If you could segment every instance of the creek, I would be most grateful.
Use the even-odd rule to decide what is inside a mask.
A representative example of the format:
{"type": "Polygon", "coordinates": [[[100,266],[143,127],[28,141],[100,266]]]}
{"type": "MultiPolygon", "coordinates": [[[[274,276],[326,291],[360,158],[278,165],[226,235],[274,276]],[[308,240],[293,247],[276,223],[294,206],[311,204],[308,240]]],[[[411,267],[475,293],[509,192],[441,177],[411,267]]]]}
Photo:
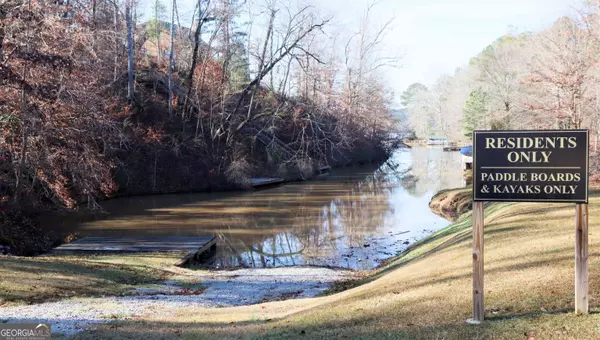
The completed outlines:
{"type": "Polygon", "coordinates": [[[295,182],[260,191],[180,194],[120,198],[101,202],[104,213],[71,215],[51,218],[45,222],[48,226],[63,233],[76,233],[80,236],[181,236],[214,235],[218,238],[217,252],[208,265],[212,269],[247,267],[322,266],[364,270],[373,269],[383,261],[405,250],[409,245],[435,231],[447,226],[449,222],[431,212],[428,206],[431,197],[440,190],[465,186],[461,169],[461,155],[457,152],[444,152],[441,147],[416,147],[398,150],[384,165],[352,167],[332,170],[330,176],[303,182],[295,182]]]}

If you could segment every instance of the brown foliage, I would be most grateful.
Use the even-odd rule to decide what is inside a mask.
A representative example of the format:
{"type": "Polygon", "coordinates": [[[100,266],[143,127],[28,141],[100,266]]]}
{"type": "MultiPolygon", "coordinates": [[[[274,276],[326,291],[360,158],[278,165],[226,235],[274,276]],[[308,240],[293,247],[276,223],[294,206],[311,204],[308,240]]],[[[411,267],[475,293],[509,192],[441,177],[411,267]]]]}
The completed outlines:
{"type": "MultiPolygon", "coordinates": [[[[294,168],[301,174],[311,174],[314,166],[345,158],[345,152],[362,148],[382,150],[382,137],[391,125],[385,95],[379,85],[366,79],[361,86],[362,103],[347,103],[333,92],[334,73],[320,66],[305,72],[314,74],[312,96],[277,93],[260,83],[279,63],[292,62],[297,58],[318,59],[303,43],[318,32],[327,21],[315,22],[307,13],[291,17],[282,46],[274,47],[270,57],[266,54],[269,35],[264,43],[259,70],[252,80],[250,73],[241,76],[246,83],[231,83],[226,62],[231,56],[217,57],[213,46],[202,46],[194,67],[179,60],[173,71],[173,82],[165,81],[166,64],[137,58],[135,100],[127,101],[128,84],[125,52],[123,16],[113,3],[101,1],[65,4],[35,0],[24,3],[16,0],[0,2],[0,209],[15,211],[18,204],[29,200],[34,207],[45,206],[75,208],[84,201],[93,206],[96,199],[120,193],[150,193],[208,189],[225,183],[245,187],[249,176],[264,175],[277,165],[294,168]],[[173,114],[166,107],[172,97],[173,114]],[[256,143],[260,135],[263,146],[256,143]]],[[[178,34],[175,44],[176,56],[190,56],[190,42],[178,34]]],[[[0,217],[25,226],[32,225],[25,215],[12,214],[0,217]]],[[[136,31],[136,45],[143,46],[148,34],[136,31]]],[[[15,237],[3,235],[0,241],[17,245],[15,237]]],[[[272,10],[270,24],[272,31],[276,11],[272,10]]]]}
{"type": "MultiPolygon", "coordinates": [[[[1,58],[4,62],[0,71],[4,76],[1,83],[0,114],[0,150],[6,150],[6,157],[15,169],[13,176],[4,176],[9,188],[8,192],[16,198],[37,197],[41,200],[48,199],[66,207],[74,207],[78,201],[92,199],[99,195],[105,195],[115,190],[115,184],[111,176],[112,161],[107,155],[119,137],[115,120],[127,110],[118,110],[114,104],[115,100],[107,91],[109,69],[107,45],[111,42],[103,39],[83,16],[79,15],[69,20],[62,19],[65,10],[64,6],[51,5],[46,2],[32,1],[26,6],[15,6],[16,2],[10,1],[2,5],[8,7],[8,14],[3,23],[5,33],[1,58]]],[[[96,25],[97,30],[103,25],[96,25]]]]}

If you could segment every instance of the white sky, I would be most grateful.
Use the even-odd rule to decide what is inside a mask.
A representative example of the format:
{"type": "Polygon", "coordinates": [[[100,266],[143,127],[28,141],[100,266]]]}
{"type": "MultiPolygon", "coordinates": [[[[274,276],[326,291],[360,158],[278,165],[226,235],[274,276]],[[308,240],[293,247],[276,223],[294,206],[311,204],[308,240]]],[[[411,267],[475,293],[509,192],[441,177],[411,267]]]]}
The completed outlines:
{"type": "MultiPolygon", "coordinates": [[[[382,23],[395,16],[393,31],[386,36],[386,46],[393,55],[394,50],[403,52],[402,68],[398,70],[386,70],[388,84],[393,88],[397,98],[411,83],[420,82],[430,86],[442,74],[453,74],[455,69],[468,64],[469,60],[481,51],[497,38],[509,32],[538,31],[548,26],[560,16],[573,13],[574,9],[578,7],[580,2],[575,0],[415,0],[383,0],[377,5],[374,17],[380,18],[378,22],[382,23]]],[[[341,23],[350,27],[357,27],[356,19],[364,10],[368,1],[344,0],[320,0],[320,6],[328,7],[341,23]]]]}
{"type": "MultiPolygon", "coordinates": [[[[403,54],[402,68],[385,70],[388,85],[392,88],[397,98],[411,83],[420,82],[430,86],[442,74],[452,74],[456,68],[466,65],[470,59],[499,37],[510,32],[537,31],[547,27],[560,16],[573,14],[575,9],[580,7],[581,0],[380,0],[376,6],[372,15],[372,22],[376,25],[381,25],[390,19],[395,17],[393,28],[385,38],[385,50],[391,55],[403,54]]],[[[358,31],[360,20],[367,6],[372,0],[292,0],[302,4],[309,3],[318,8],[323,16],[331,16],[335,19],[331,24],[333,30],[358,31]]],[[[178,6],[182,22],[190,20],[195,0],[178,0],[178,6]]],[[[148,4],[144,11],[147,15],[151,10],[148,4]]]]}

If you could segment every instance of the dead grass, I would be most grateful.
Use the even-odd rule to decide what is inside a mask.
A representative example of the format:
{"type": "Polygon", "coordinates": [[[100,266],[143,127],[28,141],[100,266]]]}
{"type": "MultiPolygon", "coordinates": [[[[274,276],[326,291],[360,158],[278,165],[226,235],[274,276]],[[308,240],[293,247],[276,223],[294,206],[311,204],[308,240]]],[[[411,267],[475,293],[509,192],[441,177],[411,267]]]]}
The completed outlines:
{"type": "Polygon", "coordinates": [[[177,316],[135,321],[121,321],[78,335],[76,339],[293,339],[297,338],[318,339],[600,339],[600,304],[597,297],[600,290],[600,264],[598,251],[600,244],[600,198],[596,192],[590,199],[590,315],[576,316],[573,312],[574,204],[494,204],[486,207],[485,254],[486,322],[478,327],[464,323],[471,315],[471,225],[467,215],[456,223],[424,240],[357,287],[335,294],[319,298],[273,302],[244,307],[211,309],[193,308],[177,311],[177,316]]]}
{"type": "Polygon", "coordinates": [[[0,307],[12,304],[34,303],[55,300],[68,297],[82,296],[122,295],[131,290],[137,285],[147,284],[160,282],[176,273],[178,269],[172,265],[182,256],[179,254],[162,254],[95,256],[68,256],[14,257],[0,256],[0,307]]]}

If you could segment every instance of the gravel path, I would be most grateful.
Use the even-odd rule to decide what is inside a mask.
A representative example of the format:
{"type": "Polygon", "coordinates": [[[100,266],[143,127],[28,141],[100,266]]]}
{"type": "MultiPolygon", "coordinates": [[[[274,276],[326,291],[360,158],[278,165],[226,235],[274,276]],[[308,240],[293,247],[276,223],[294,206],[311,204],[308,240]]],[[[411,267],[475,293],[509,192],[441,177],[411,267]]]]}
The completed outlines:
{"type": "Polygon", "coordinates": [[[325,291],[333,282],[352,278],[352,272],[325,268],[303,267],[282,267],[263,269],[242,269],[201,274],[197,276],[205,290],[199,295],[182,295],[182,288],[170,280],[161,285],[136,289],[134,296],[96,298],[77,298],[31,305],[0,308],[0,322],[42,322],[51,324],[53,333],[72,335],[101,323],[109,322],[115,319],[128,319],[146,315],[168,315],[183,307],[218,307],[248,305],[270,300],[314,297],[325,291]]]}

